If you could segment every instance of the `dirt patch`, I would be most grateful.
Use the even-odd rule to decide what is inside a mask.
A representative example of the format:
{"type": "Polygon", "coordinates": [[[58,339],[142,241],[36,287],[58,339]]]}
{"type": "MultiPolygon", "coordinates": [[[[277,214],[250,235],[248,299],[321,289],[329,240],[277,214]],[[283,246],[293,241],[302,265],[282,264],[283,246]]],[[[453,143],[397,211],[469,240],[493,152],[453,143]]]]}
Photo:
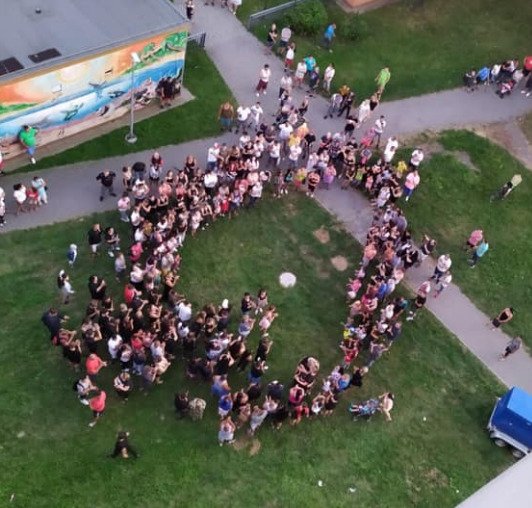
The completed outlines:
{"type": "Polygon", "coordinates": [[[322,226],[318,229],[313,232],[314,236],[323,244],[329,243],[330,239],[330,236],[328,230],[322,226]]]}
{"type": "Polygon", "coordinates": [[[344,271],[348,268],[349,264],[347,260],[344,256],[343,256],[338,255],[330,259],[331,262],[335,269],[339,271],[344,271]]]}
{"type": "Polygon", "coordinates": [[[241,451],[245,449],[248,445],[249,443],[249,439],[247,435],[237,439],[233,444],[233,448],[237,451],[241,451]]]}
{"type": "Polygon", "coordinates": [[[449,485],[449,481],[446,475],[437,468],[432,468],[422,473],[427,482],[433,486],[440,487],[446,487],[449,485]]]}
{"type": "Polygon", "coordinates": [[[293,202],[288,201],[286,204],[286,207],[288,216],[292,217],[296,215],[297,213],[297,209],[293,202]]]}
{"type": "Polygon", "coordinates": [[[254,456],[258,454],[261,449],[261,444],[259,440],[255,438],[255,439],[252,440],[251,445],[249,450],[249,454],[250,456],[254,456]]]}
{"type": "Polygon", "coordinates": [[[480,171],[478,167],[473,163],[468,153],[464,151],[452,151],[454,152],[450,152],[456,159],[473,171],[479,173],[480,171]]]}

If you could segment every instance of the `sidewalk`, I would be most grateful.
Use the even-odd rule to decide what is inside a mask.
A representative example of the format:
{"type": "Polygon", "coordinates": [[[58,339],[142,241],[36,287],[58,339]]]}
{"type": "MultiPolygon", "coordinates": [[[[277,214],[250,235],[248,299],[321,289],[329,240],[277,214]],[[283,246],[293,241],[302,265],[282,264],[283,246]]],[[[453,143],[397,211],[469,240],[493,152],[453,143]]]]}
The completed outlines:
{"type": "MultiPolygon", "coordinates": [[[[389,127],[384,134],[402,136],[419,132],[427,129],[436,130],[478,123],[489,123],[514,118],[532,109],[532,101],[515,94],[503,101],[490,93],[467,94],[460,89],[382,104],[375,114],[386,114],[389,127]]],[[[277,108],[277,85],[282,72],[281,61],[265,54],[265,48],[228,12],[217,7],[202,6],[198,9],[194,31],[208,31],[207,51],[238,100],[249,106],[257,100],[254,93],[258,72],[264,63],[269,63],[272,69],[272,78],[268,94],[260,98],[267,119],[277,108]]],[[[431,299],[427,306],[437,318],[507,386],[518,385],[532,392],[532,358],[521,349],[504,363],[497,360],[510,337],[499,331],[490,331],[486,326],[489,321],[457,287],[452,284],[438,300],[431,299]]],[[[108,198],[102,203],[98,202],[99,190],[95,177],[103,169],[110,168],[119,174],[122,166],[138,160],[147,161],[151,151],[137,153],[38,172],[46,178],[50,189],[50,204],[37,212],[16,217],[9,215],[6,230],[24,229],[66,220],[105,210],[115,209],[116,201],[108,198]]],[[[341,221],[356,238],[363,241],[371,216],[371,212],[367,200],[357,193],[344,191],[335,186],[329,191],[320,191],[317,195],[318,201],[341,221]]],[[[207,149],[215,139],[204,139],[176,146],[161,147],[160,151],[168,166],[181,165],[186,155],[192,152],[201,163],[205,160],[207,149]]],[[[343,119],[324,120],[323,115],[327,108],[325,99],[317,97],[312,100],[308,117],[311,127],[318,135],[343,129],[343,119]]],[[[33,173],[5,176],[0,182],[6,191],[8,209],[13,210],[12,185],[18,181],[30,182],[33,173]]],[[[417,270],[410,270],[406,283],[414,289],[432,273],[433,266],[427,263],[417,270]]],[[[237,136],[232,133],[217,137],[215,141],[235,143],[237,136]]],[[[296,95],[296,105],[303,95],[299,91],[296,95]]]]}

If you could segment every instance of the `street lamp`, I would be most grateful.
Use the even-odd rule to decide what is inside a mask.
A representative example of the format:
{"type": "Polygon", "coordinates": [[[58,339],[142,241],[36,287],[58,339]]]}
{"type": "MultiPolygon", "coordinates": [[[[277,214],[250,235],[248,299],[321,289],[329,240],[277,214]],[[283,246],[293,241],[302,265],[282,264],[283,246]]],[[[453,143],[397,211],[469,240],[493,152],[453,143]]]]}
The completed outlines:
{"type": "Polygon", "coordinates": [[[135,65],[140,63],[141,60],[137,52],[132,52],[131,55],[132,64],[131,75],[131,88],[130,111],[130,128],[128,133],[126,134],[125,139],[128,143],[133,144],[137,141],[137,137],[134,132],[134,117],[135,95],[135,87],[134,83],[135,65]]]}

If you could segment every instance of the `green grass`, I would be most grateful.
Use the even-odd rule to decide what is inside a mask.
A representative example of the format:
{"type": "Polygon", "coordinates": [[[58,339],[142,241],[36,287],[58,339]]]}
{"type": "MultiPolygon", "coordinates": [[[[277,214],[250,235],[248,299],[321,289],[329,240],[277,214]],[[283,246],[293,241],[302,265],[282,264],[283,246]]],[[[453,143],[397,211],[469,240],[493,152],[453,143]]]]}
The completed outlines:
{"type": "MultiPolygon", "coordinates": [[[[368,33],[361,41],[353,42],[337,37],[334,42],[332,55],[320,47],[323,29],[313,37],[294,36],[297,47],[296,60],[313,53],[322,71],[332,61],[338,70],[333,83],[334,89],[346,83],[355,90],[359,102],[375,91],[374,79],[381,67],[390,66],[392,76],[383,96],[384,100],[403,98],[460,86],[463,73],[470,68],[493,64],[504,59],[517,57],[520,61],[529,50],[529,28],[532,22],[532,4],[518,0],[501,1],[497,0],[425,0],[421,8],[411,9],[411,2],[402,1],[361,15],[369,27],[368,33]]],[[[238,14],[245,23],[249,13],[263,9],[264,0],[246,0],[238,14]]],[[[332,2],[326,2],[329,18],[339,26],[348,15],[332,2]]],[[[254,33],[264,42],[272,20],[268,19],[255,27],[254,33]]],[[[277,22],[279,31],[283,26],[282,17],[277,22]]],[[[274,5],[275,0],[268,0],[268,6],[274,5]]]]}
{"type": "Polygon", "coordinates": [[[50,157],[40,160],[36,166],[26,166],[22,170],[31,170],[59,166],[84,161],[101,159],[103,153],[107,157],[173,144],[177,144],[192,140],[219,134],[219,124],[217,119],[218,109],[221,103],[229,99],[233,101],[232,94],[205,51],[192,44],[188,46],[185,66],[184,85],[196,98],[182,106],[163,112],[155,116],[136,123],[135,129],[138,139],[136,144],[130,145],[123,139],[129,127],[121,128],[50,157]]]}
{"type": "MultiPolygon", "coordinates": [[[[105,256],[90,262],[85,249],[85,233],[96,219],[106,226],[114,222],[126,239],[127,230],[114,214],[105,214],[47,227],[3,235],[0,242],[4,255],[0,261],[3,315],[0,348],[3,365],[0,371],[2,430],[0,445],[3,467],[0,497],[4,505],[14,492],[17,507],[57,507],[280,506],[452,507],[512,463],[508,453],[493,446],[484,428],[496,395],[504,389],[431,315],[422,312],[414,324],[407,324],[402,338],[370,372],[363,390],[347,393],[333,417],[303,422],[297,429],[286,425],[277,433],[265,425],[258,434],[262,447],[257,455],[217,446],[215,408],[206,386],[184,381],[182,361],[171,367],[164,380],[148,397],[133,393],[126,407],[117,401],[110,386],[112,372],[105,372],[100,383],[109,393],[107,413],[93,430],[88,428],[89,410],[78,402],[71,388],[75,375],[62,361],[60,351],[52,347],[39,320],[44,308],[56,301],[55,275],[65,264],[65,248],[73,241],[80,245],[79,261],[70,272],[77,293],[69,310],[72,326],[77,326],[88,298],[87,275],[95,272],[106,277],[118,304],[121,292],[112,281],[112,262],[105,256]],[[376,416],[371,422],[351,422],[346,411],[347,402],[381,393],[389,388],[396,393],[396,407],[391,424],[376,416]],[[206,416],[202,422],[174,421],[172,394],[185,386],[208,401],[206,416]],[[113,461],[105,457],[112,447],[116,430],[127,428],[142,456],[138,461],[113,461]]],[[[319,206],[302,196],[291,195],[287,200],[264,200],[255,210],[243,212],[237,220],[216,222],[209,231],[187,241],[183,251],[181,288],[197,307],[227,297],[237,306],[242,293],[266,286],[281,315],[270,330],[274,343],[267,380],[279,379],[288,384],[297,362],[308,353],[320,358],[323,376],[339,361],[340,321],[345,317],[344,284],[358,261],[361,249],[319,206]],[[282,270],[291,270],[298,276],[298,284],[291,290],[281,290],[276,280],[282,270]],[[329,260],[340,253],[349,260],[348,272],[337,272],[329,260]],[[330,243],[320,244],[311,232],[324,225],[330,232],[330,243]]],[[[242,376],[230,375],[232,387],[243,386],[242,376]]],[[[254,331],[248,340],[255,345],[259,334],[254,331]]]]}
{"type": "Polygon", "coordinates": [[[532,326],[532,315],[529,306],[532,296],[532,288],[529,282],[529,275],[532,271],[532,259],[529,254],[532,249],[532,239],[528,233],[532,219],[532,185],[529,171],[503,149],[485,139],[466,131],[446,131],[438,139],[446,150],[467,152],[478,171],[473,170],[457,160],[451,153],[436,153],[423,168],[421,184],[413,198],[404,208],[410,224],[417,236],[424,232],[430,232],[438,241],[438,252],[450,252],[453,259],[452,269],[454,280],[467,295],[488,315],[494,316],[506,306],[513,306],[516,311],[513,321],[503,327],[509,332],[521,335],[528,345],[532,347],[532,338],[529,333],[532,326]],[[462,248],[471,231],[477,228],[483,229],[490,246],[488,253],[481,259],[475,269],[470,269],[466,261],[467,257],[462,248]],[[506,200],[490,203],[489,195],[517,173],[522,175],[523,181],[506,200]]]}

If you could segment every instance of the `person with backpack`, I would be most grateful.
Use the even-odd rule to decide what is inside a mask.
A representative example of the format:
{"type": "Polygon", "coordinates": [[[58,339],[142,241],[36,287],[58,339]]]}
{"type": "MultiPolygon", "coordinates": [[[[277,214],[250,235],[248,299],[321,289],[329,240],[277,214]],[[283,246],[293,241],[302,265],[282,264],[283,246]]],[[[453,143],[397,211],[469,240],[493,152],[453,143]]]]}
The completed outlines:
{"type": "Polygon", "coordinates": [[[84,377],[74,381],[73,385],[73,389],[77,394],[79,401],[84,405],[89,405],[89,401],[88,397],[91,391],[97,390],[99,388],[94,384],[93,384],[89,376],[85,375],[84,377]]]}

